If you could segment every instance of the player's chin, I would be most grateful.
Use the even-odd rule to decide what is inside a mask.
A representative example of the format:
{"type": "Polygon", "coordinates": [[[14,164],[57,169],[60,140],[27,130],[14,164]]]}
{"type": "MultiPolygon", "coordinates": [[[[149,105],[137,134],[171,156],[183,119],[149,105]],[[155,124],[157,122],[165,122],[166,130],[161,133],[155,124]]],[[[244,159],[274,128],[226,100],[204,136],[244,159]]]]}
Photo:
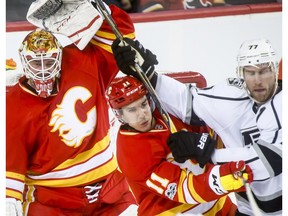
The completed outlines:
{"type": "Polygon", "coordinates": [[[145,132],[146,132],[150,130],[151,130],[151,125],[150,121],[146,121],[141,123],[138,125],[138,131],[145,132]]]}
{"type": "Polygon", "coordinates": [[[266,92],[267,91],[256,91],[258,92],[254,92],[252,95],[252,96],[256,101],[263,102],[267,101],[268,97],[269,97],[266,92]]]}

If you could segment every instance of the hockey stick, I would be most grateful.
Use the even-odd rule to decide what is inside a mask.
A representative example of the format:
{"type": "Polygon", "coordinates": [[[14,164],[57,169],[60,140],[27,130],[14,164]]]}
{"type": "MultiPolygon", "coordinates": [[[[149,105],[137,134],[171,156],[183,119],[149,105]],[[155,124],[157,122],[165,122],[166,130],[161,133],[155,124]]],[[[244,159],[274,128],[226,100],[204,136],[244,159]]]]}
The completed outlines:
{"type": "Polygon", "coordinates": [[[246,193],[252,210],[254,216],[262,216],[261,212],[253,196],[252,191],[250,185],[248,181],[242,177],[239,178],[241,178],[244,185],[246,189],[246,193]]]}
{"type": "MultiPolygon", "coordinates": [[[[139,64],[136,62],[133,68],[136,71],[140,78],[142,82],[150,94],[154,102],[164,121],[167,126],[171,132],[175,132],[176,131],[172,131],[171,124],[169,116],[167,112],[163,107],[154,89],[146,75],[143,71],[139,64]]],[[[114,33],[119,40],[125,45],[125,41],[123,40],[123,36],[114,20],[106,8],[102,1],[103,0],[95,0],[96,5],[100,12],[108,23],[114,33]]]]}

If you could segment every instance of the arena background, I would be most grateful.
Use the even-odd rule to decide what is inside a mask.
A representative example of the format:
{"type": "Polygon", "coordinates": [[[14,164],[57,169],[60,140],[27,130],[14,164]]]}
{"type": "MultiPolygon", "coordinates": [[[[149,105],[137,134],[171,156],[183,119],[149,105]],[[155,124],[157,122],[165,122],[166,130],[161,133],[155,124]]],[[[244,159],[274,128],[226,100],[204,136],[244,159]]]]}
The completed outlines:
{"type": "MultiPolygon", "coordinates": [[[[148,13],[132,13],[130,15],[135,24],[137,39],[147,48],[157,55],[159,63],[156,67],[156,71],[165,72],[196,71],[202,73],[210,86],[224,78],[234,76],[236,71],[236,56],[240,46],[243,41],[248,39],[263,38],[270,40],[276,51],[278,60],[282,57],[282,3],[270,3],[268,4],[240,5],[234,6],[194,9],[196,10],[176,10],[148,13]]],[[[13,58],[17,64],[17,70],[22,70],[20,63],[20,59],[17,51],[24,37],[35,27],[24,21],[18,21],[16,22],[6,22],[6,58],[13,58]]],[[[57,35],[60,41],[64,46],[71,42],[65,36],[57,35]]]]}
{"type": "MultiPolygon", "coordinates": [[[[225,7],[206,8],[194,10],[176,10],[148,13],[131,13],[130,15],[135,24],[137,39],[141,41],[144,46],[149,49],[157,55],[159,63],[156,68],[157,71],[168,73],[172,72],[195,71],[199,72],[205,76],[208,85],[212,85],[221,80],[227,77],[234,77],[236,72],[236,56],[241,43],[245,40],[259,38],[265,38],[271,41],[276,51],[278,59],[282,58],[282,3],[268,3],[266,4],[240,5],[225,7]]],[[[23,20],[24,13],[16,13],[20,18],[14,19],[7,19],[13,12],[13,7],[10,11],[8,7],[6,9],[6,38],[5,53],[6,59],[13,58],[17,65],[16,71],[20,73],[22,72],[20,61],[18,54],[18,49],[25,36],[36,27],[23,20]]],[[[112,143],[115,144],[115,134],[119,125],[110,111],[113,126],[112,135],[112,143]]],[[[69,39],[61,35],[56,35],[59,39],[63,46],[70,43],[69,39]]],[[[26,5],[25,7],[30,4],[31,0],[21,2],[26,5]]],[[[11,69],[5,74],[12,73],[11,69]]],[[[12,2],[15,0],[6,0],[12,2]]]]}

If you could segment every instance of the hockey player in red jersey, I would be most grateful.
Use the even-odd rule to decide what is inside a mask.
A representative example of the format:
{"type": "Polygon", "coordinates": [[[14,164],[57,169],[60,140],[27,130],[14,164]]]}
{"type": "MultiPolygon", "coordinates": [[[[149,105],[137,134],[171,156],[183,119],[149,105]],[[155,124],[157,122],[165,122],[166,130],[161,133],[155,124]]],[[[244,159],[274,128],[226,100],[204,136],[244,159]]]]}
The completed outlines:
{"type": "MultiPolygon", "coordinates": [[[[154,71],[155,62],[150,59],[151,54],[147,55],[143,46],[137,41],[125,39],[134,49],[132,50],[129,46],[123,47],[118,46],[119,40],[113,43],[112,48],[119,67],[124,73],[137,77],[139,75],[129,66],[134,64],[139,58],[135,57],[136,51],[144,60],[139,63],[155,88],[157,94],[166,110],[186,123],[193,125],[195,121],[202,120],[220,136],[225,146],[223,149],[216,149],[212,155],[211,159],[213,163],[218,164],[226,162],[244,160],[253,169],[253,181],[250,186],[254,197],[262,215],[269,216],[282,215],[282,97],[282,86],[277,83],[278,71],[278,62],[276,58],[276,53],[269,41],[265,39],[257,39],[244,41],[240,47],[237,59],[237,78],[228,78],[213,86],[200,89],[192,85],[187,86],[175,80],[154,71]]],[[[176,161],[181,161],[191,158],[195,158],[193,145],[194,135],[186,132],[181,131],[171,134],[168,144],[176,161]]],[[[236,197],[238,208],[236,214],[238,216],[255,215],[254,210],[245,192],[237,192],[236,197]]]]}
{"type": "MultiPolygon", "coordinates": [[[[110,128],[108,116],[108,107],[105,95],[106,88],[119,70],[115,62],[110,45],[115,37],[107,23],[98,15],[100,29],[95,31],[92,39],[82,51],[73,44],[63,48],[52,33],[39,28],[29,33],[23,41],[19,51],[23,66],[25,76],[20,79],[19,83],[8,92],[6,98],[6,215],[13,216],[22,215],[22,206],[26,215],[48,216],[65,215],[69,216],[98,215],[119,215],[132,204],[136,204],[135,199],[129,189],[127,182],[123,176],[117,169],[118,165],[110,143],[109,132],[110,128]]],[[[111,13],[124,35],[134,37],[134,27],[128,15],[117,7],[111,6],[111,13]]]]}
{"type": "MultiPolygon", "coordinates": [[[[253,179],[251,170],[243,161],[227,163],[220,166],[208,165],[204,168],[194,161],[187,160],[180,168],[180,164],[175,162],[166,143],[167,138],[170,134],[170,131],[165,124],[157,110],[152,111],[152,103],[146,89],[142,83],[133,77],[127,76],[121,78],[117,78],[112,82],[107,91],[107,96],[110,106],[113,110],[116,116],[122,124],[118,132],[116,144],[117,159],[120,169],[126,177],[139,205],[138,210],[138,215],[189,215],[193,214],[214,215],[228,215],[230,210],[234,205],[227,194],[234,191],[243,191],[244,187],[241,179],[237,177],[236,173],[242,173],[244,178],[250,182],[253,179]]],[[[207,133],[199,134],[195,133],[195,152],[205,165],[215,144],[207,133]]],[[[175,126],[179,129],[190,129],[186,125],[171,116],[175,126]]]]}

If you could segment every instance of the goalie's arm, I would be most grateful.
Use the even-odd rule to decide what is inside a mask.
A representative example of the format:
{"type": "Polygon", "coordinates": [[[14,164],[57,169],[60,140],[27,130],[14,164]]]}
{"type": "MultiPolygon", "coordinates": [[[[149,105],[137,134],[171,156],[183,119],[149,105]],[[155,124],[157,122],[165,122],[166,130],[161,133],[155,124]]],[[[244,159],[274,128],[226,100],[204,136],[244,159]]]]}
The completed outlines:
{"type": "MultiPolygon", "coordinates": [[[[99,30],[100,26],[105,34],[108,32],[112,33],[108,26],[106,22],[102,27],[104,17],[99,12],[89,1],[85,0],[81,0],[77,1],[73,0],[41,0],[33,2],[29,8],[27,15],[27,20],[31,23],[36,26],[44,29],[53,33],[60,34],[67,36],[80,50],[83,50],[95,34],[99,30]]],[[[117,23],[122,32],[129,37],[134,37],[134,35],[129,35],[134,33],[134,29],[132,22],[129,16],[121,14],[117,23]],[[133,30],[131,33],[131,27],[133,30]]],[[[101,35],[100,33],[99,37],[102,38],[102,41],[106,40],[108,35],[101,35]]],[[[114,40],[115,38],[112,34],[108,36],[109,40],[114,40]]],[[[114,18],[119,15],[117,11],[113,16],[114,18]]]]}
{"type": "MultiPolygon", "coordinates": [[[[113,5],[110,6],[111,15],[113,19],[122,33],[124,37],[127,37],[133,39],[135,38],[135,31],[133,23],[129,15],[125,12],[117,7],[113,5]]],[[[103,24],[92,39],[92,43],[99,46],[109,52],[112,53],[111,45],[116,38],[116,37],[113,31],[108,23],[104,20],[103,24]]]]}
{"type": "MultiPolygon", "coordinates": [[[[93,37],[91,41],[90,45],[94,46],[95,52],[93,51],[92,55],[96,54],[96,59],[102,59],[102,63],[97,67],[102,67],[102,71],[107,71],[101,77],[103,85],[106,88],[115,76],[119,69],[115,63],[115,60],[112,51],[111,46],[116,37],[108,23],[104,20],[103,24],[93,37]]],[[[113,5],[110,6],[111,15],[123,33],[126,37],[135,38],[135,30],[132,21],[127,13],[119,8],[113,5]]]]}

